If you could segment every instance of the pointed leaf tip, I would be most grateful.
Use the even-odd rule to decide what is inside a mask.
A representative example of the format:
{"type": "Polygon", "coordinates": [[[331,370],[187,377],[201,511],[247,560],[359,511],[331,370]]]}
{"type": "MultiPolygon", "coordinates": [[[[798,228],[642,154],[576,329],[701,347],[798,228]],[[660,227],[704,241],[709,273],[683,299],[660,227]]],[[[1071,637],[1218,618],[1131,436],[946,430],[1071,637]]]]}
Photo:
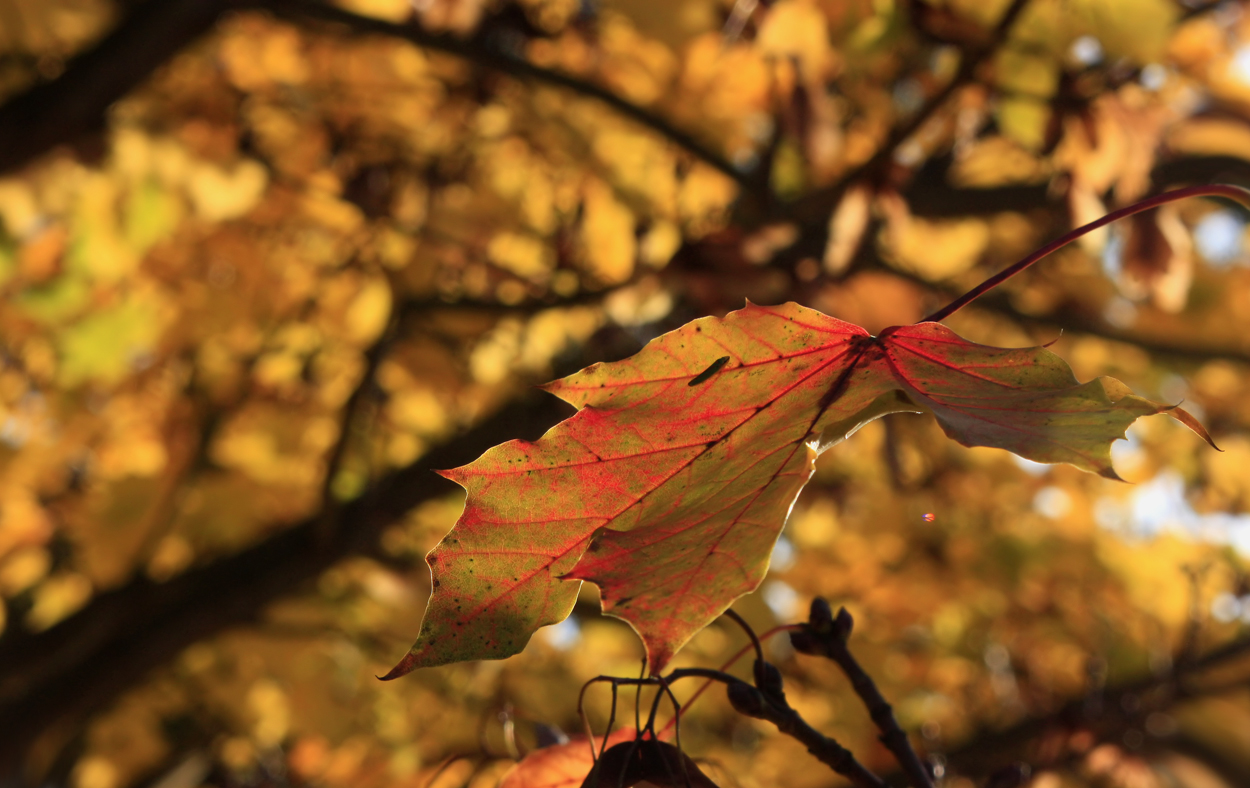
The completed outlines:
{"type": "Polygon", "coordinates": [[[414,670],[416,661],[412,652],[408,652],[392,669],[382,676],[375,676],[375,678],[381,681],[391,681],[406,675],[414,670]]]}
{"type": "Polygon", "coordinates": [[[1168,408],[1165,412],[1187,427],[1201,438],[1210,446],[1217,451],[1223,452],[1214,441],[1204,426],[1191,414],[1178,405],[1168,408]]]}

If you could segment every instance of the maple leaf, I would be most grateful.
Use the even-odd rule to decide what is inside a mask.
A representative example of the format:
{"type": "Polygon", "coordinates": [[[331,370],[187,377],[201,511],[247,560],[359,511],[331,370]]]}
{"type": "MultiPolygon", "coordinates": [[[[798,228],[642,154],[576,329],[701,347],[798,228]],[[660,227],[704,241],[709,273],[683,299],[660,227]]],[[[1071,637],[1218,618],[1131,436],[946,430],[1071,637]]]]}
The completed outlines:
{"type": "Polygon", "coordinates": [[[466,508],[451,533],[428,555],[434,589],[416,645],[385,679],[420,667],[516,654],[537,628],[563,620],[571,611],[582,580],[599,586],[604,612],[629,622],[645,643],[650,671],[657,674],[687,639],[760,584],[790,509],[812,472],[817,455],[883,414],[910,411],[932,413],[948,436],[965,445],[1003,448],[1040,463],[1064,462],[1115,479],[1109,447],[1140,416],[1169,412],[1211,442],[1202,427],[1186,412],[1133,395],[1124,384],[1106,377],[1079,384],[1064,360],[1043,347],[1004,349],[973,344],[935,322],[886,329],[879,335],[796,304],[767,307],[751,304],[722,318],[704,317],[654,340],[629,360],[596,364],[544,388],[578,408],[577,414],[552,428],[538,442],[508,441],[445,476],[466,487],[466,508]]]}

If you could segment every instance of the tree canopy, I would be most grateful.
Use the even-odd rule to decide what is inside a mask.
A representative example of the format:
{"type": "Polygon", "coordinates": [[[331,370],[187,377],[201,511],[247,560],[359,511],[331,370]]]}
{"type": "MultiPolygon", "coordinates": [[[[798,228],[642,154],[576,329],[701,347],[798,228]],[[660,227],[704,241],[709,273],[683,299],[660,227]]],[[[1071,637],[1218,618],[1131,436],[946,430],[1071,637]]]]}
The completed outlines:
{"type": "MultiPolygon", "coordinates": [[[[1250,19],[1242,3],[1162,0],[725,0],[500,0],[8,0],[0,12],[0,783],[98,788],[292,785],[436,788],[493,787],[521,755],[580,731],[578,689],[594,675],[638,676],[643,646],[629,626],[600,614],[596,586],[583,584],[568,621],[540,630],[517,657],[424,669],[383,684],[418,632],[433,580],[424,558],[460,517],[465,494],[433,471],[464,466],[504,440],[535,440],[573,410],[536,386],[600,361],[620,361],[688,320],[792,301],[876,332],[914,322],[1053,237],[1152,193],[1194,183],[1250,184],[1250,19]]],[[[919,745],[958,788],[1006,779],[1043,788],[1066,786],[1240,786],[1250,781],[1250,370],[1250,264],[1244,208],[1197,198],[1150,211],[1085,237],[944,321],[963,338],[1000,347],[1050,346],[1082,382],[1110,374],[1146,400],[1183,405],[1210,430],[1220,454],[1172,419],[1143,419],[1110,452],[1123,482],[948,441],[933,420],[900,413],[871,423],[821,456],[782,533],[761,588],[735,607],[760,632],[805,618],[810,599],[821,595],[854,614],[856,652],[919,745]]],[[[717,785],[814,787],[834,780],[792,741],[710,692],[688,707],[681,747],[717,785]]],[[[883,775],[894,762],[837,668],[793,652],[783,636],[765,641],[795,709],[883,775]]],[[[671,664],[717,668],[746,642],[734,624],[718,622],[695,634],[671,664]]],[[[607,690],[588,690],[587,717],[600,735],[610,714],[607,690]]]]}

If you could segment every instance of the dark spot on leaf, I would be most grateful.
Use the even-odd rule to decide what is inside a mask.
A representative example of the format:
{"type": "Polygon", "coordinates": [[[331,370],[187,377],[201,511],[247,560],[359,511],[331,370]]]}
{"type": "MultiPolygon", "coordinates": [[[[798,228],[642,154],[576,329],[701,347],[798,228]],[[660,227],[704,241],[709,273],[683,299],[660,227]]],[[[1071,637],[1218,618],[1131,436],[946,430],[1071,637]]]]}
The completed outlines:
{"type": "Polygon", "coordinates": [[[729,355],[717,359],[687,384],[692,387],[701,384],[709,379],[725,366],[730,359],[729,355]]]}

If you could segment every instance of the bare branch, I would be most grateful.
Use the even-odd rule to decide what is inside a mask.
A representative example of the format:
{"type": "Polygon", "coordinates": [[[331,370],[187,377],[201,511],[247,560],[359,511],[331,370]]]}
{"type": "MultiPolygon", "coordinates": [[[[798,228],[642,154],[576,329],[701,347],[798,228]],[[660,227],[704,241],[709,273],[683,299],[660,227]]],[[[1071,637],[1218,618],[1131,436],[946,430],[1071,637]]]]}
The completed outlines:
{"type": "MultiPolygon", "coordinates": [[[[1097,728],[1105,732],[1123,732],[1128,697],[1148,695],[1153,692],[1166,691],[1168,704],[1210,693],[1194,684],[1193,679],[1200,673],[1225,666],[1250,656],[1250,636],[1231,641],[1173,670],[1115,684],[1102,691],[1103,700],[1092,713],[1086,697],[1075,698],[1053,712],[1027,718],[1003,730],[975,735],[964,745],[948,753],[948,766],[953,772],[972,777],[987,774],[1007,764],[1029,745],[1051,731],[1097,728]]],[[[1228,686],[1221,684],[1209,690],[1215,693],[1225,692],[1228,686]]]]}
{"type": "Polygon", "coordinates": [[[500,441],[511,437],[536,438],[567,411],[552,397],[530,394],[404,469],[391,473],[337,513],[329,539],[317,539],[318,514],[236,555],[191,570],[162,584],[140,576],[123,587],[98,595],[79,612],[45,632],[31,633],[11,628],[0,641],[0,731],[0,776],[15,775],[32,744],[45,736],[71,732],[85,716],[100,708],[192,643],[234,626],[258,620],[270,602],[293,592],[345,556],[371,552],[383,531],[418,503],[449,493],[454,487],[430,471],[464,464],[500,441]]]}
{"type": "Polygon", "coordinates": [[[823,246],[823,235],[828,217],[852,183],[873,178],[891,162],[899,146],[933,117],[955,93],[973,81],[981,68],[1005,41],[1013,25],[1027,5],[1028,0],[1013,0],[983,46],[965,52],[957,72],[941,90],[935,94],[909,119],[893,128],[887,138],[870,158],[847,173],[833,186],[806,196],[793,207],[793,215],[807,230],[804,235],[821,236],[818,246],[823,246]]]}
{"type": "Polygon", "coordinates": [[[755,186],[747,174],[735,167],[726,159],[690,134],[678,128],[662,117],[621,97],[608,89],[569,74],[535,65],[522,57],[489,45],[480,37],[464,38],[448,33],[435,33],[422,29],[415,23],[397,24],[352,13],[330,5],[306,0],[256,0],[255,5],[289,21],[304,23],[323,22],[338,26],[355,35],[381,35],[404,40],[421,47],[455,55],[508,76],[536,81],[563,88],[597,100],[623,115],[657,133],[732,179],[746,190],[755,186]]]}
{"type": "Polygon", "coordinates": [[[127,15],[115,29],[91,49],[74,59],[59,78],[37,85],[0,106],[0,173],[17,169],[39,155],[104,128],[107,109],[195,39],[209,31],[221,13],[233,4],[223,0],[147,0],[127,15]]]}
{"type": "Polygon", "coordinates": [[[660,116],[625,99],[610,90],[567,73],[538,66],[519,56],[490,45],[482,36],[466,38],[424,30],[415,22],[400,25],[364,16],[311,0],[147,0],[132,11],[114,30],[90,50],[74,59],[60,77],[36,86],[0,106],[0,173],[16,169],[42,154],[104,128],[106,110],[194,40],[210,30],[224,11],[258,9],[297,24],[328,23],[355,35],[380,35],[404,40],[421,47],[452,54],[508,76],[550,84],[598,100],[623,115],[657,133],[750,190],[756,186],[749,177],[713,149],[660,116]]]}
{"type": "Polygon", "coordinates": [[[809,622],[803,629],[791,633],[791,640],[796,650],[802,653],[827,657],[836,663],[851,682],[853,688],[867,709],[871,718],[881,732],[881,741],[891,752],[905,773],[912,788],[934,788],[932,777],[896,720],[892,708],[881,693],[873,680],[852,655],[847,644],[853,624],[850,614],[844,608],[840,609],[835,619],[826,600],[817,596],[812,602],[809,622]]]}

